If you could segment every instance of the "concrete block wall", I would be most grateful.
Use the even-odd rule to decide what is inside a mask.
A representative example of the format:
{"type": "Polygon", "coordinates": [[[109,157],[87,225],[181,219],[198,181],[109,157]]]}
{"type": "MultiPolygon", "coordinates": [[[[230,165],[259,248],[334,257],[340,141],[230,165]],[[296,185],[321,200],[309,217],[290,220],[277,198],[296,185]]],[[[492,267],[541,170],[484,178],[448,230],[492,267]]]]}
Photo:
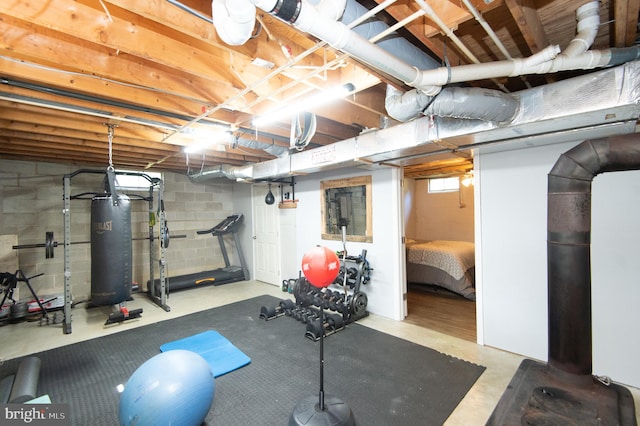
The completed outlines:
{"type": "MultiPolygon", "coordinates": [[[[70,166],[47,163],[16,161],[0,159],[0,235],[20,244],[44,243],[46,231],[54,231],[54,238],[60,245],[54,250],[55,258],[45,259],[45,248],[13,250],[19,268],[29,277],[41,273],[45,275],[33,279],[31,283],[38,295],[62,294],[64,289],[64,255],[63,176],[80,169],[103,170],[96,167],[70,166]]],[[[217,239],[210,235],[197,235],[196,230],[210,229],[233,212],[233,186],[230,181],[202,184],[194,184],[184,175],[166,172],[163,176],[166,219],[171,235],[185,234],[186,238],[172,239],[166,253],[167,274],[172,276],[220,267],[224,265],[217,239]]],[[[73,244],[91,239],[91,203],[89,195],[87,200],[71,200],[71,234],[70,265],[72,276],[72,293],[74,301],[89,300],[91,284],[91,244],[73,244]]],[[[133,241],[133,279],[144,291],[150,274],[149,240],[133,241]]],[[[143,238],[149,236],[149,204],[145,201],[131,201],[132,238],[143,238]]],[[[71,180],[71,194],[76,195],[85,192],[102,192],[104,174],[83,174],[75,175],[71,180]]],[[[232,263],[237,262],[232,239],[226,239],[232,263]]],[[[158,277],[159,242],[155,240],[155,276],[158,277]]],[[[136,193],[148,196],[148,190],[136,193]]],[[[27,293],[22,292],[20,297],[26,297],[27,293]]],[[[160,233],[157,225],[154,232],[160,233]]],[[[157,213],[157,203],[153,210],[157,213]]],[[[154,203],[158,200],[155,193],[154,203]]]]}
{"type": "MultiPolygon", "coordinates": [[[[226,182],[213,182],[205,184],[194,184],[184,175],[169,173],[164,173],[166,219],[171,235],[187,234],[187,239],[172,239],[167,252],[168,274],[172,276],[212,269],[225,266],[218,240],[210,234],[202,235],[195,234],[199,230],[206,230],[212,228],[228,216],[234,214],[233,187],[232,181],[226,182]]],[[[231,236],[226,236],[225,241],[231,264],[239,264],[235,251],[235,245],[231,236]]]]}

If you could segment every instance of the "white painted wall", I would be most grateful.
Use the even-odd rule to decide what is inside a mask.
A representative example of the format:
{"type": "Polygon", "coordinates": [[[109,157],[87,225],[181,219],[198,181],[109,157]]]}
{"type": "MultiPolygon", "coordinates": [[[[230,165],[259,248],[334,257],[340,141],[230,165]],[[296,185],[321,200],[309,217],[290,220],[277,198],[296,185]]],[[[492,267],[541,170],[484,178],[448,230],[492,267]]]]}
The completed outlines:
{"type": "Polygon", "coordinates": [[[296,209],[297,261],[298,269],[305,252],[319,244],[334,250],[342,250],[342,241],[321,240],[320,193],[320,181],[368,175],[372,175],[373,231],[373,243],[363,243],[347,242],[348,254],[359,255],[363,249],[367,250],[367,259],[373,269],[370,282],[363,288],[368,298],[368,311],[375,314],[402,321],[404,317],[402,298],[402,290],[398,285],[403,282],[402,274],[404,266],[401,240],[402,228],[401,203],[402,199],[401,186],[401,174],[398,169],[392,168],[372,171],[353,168],[321,173],[296,178],[296,198],[300,200],[296,209]]]}
{"type": "MultiPolygon", "coordinates": [[[[247,267],[248,267],[251,279],[254,279],[253,262],[253,232],[252,225],[253,221],[252,217],[253,213],[251,198],[251,185],[244,183],[233,183],[232,189],[233,191],[233,214],[244,214],[244,225],[238,231],[238,235],[247,267]]],[[[231,263],[238,266],[238,262],[231,263]]]]}
{"type": "Polygon", "coordinates": [[[545,361],[547,356],[546,227],[546,204],[547,174],[562,149],[553,147],[520,151],[512,151],[480,156],[480,161],[475,164],[476,173],[480,188],[480,195],[475,208],[481,210],[482,221],[476,224],[481,240],[476,239],[476,248],[482,252],[483,261],[481,271],[476,270],[477,291],[482,293],[484,315],[482,319],[484,340],[485,344],[545,361]]]}
{"type": "Polygon", "coordinates": [[[297,278],[300,267],[295,254],[297,251],[297,238],[296,209],[288,208],[280,209],[280,238],[282,250],[281,253],[281,279],[283,280],[293,278],[297,278]]]}
{"type": "Polygon", "coordinates": [[[405,236],[408,237],[415,235],[417,223],[416,214],[416,197],[415,193],[416,181],[415,179],[404,179],[403,184],[403,213],[405,230],[404,228],[405,236]]]}
{"type": "MultiPolygon", "coordinates": [[[[480,155],[475,165],[480,188],[476,193],[476,207],[480,219],[476,226],[476,245],[481,252],[482,266],[475,271],[482,303],[481,333],[485,344],[543,361],[547,361],[547,267],[546,244],[547,208],[547,175],[561,154],[580,142],[480,155]]],[[[613,380],[636,387],[640,386],[640,372],[636,364],[640,356],[640,292],[635,265],[638,256],[637,243],[640,232],[637,215],[640,204],[640,171],[603,174],[594,180],[592,214],[593,368],[594,374],[610,376],[613,380]]]]}
{"type": "Polygon", "coordinates": [[[599,375],[607,375],[615,380],[636,387],[640,387],[640,368],[637,363],[640,358],[640,280],[638,276],[640,225],[637,214],[640,207],[640,170],[601,174],[594,179],[592,187],[592,267],[593,351],[593,373],[599,375]]]}
{"type": "Polygon", "coordinates": [[[405,197],[405,217],[409,216],[412,220],[405,230],[407,238],[423,240],[450,240],[474,242],[474,186],[465,187],[461,185],[459,191],[432,193],[428,191],[428,179],[405,179],[406,186],[412,189],[406,193],[413,199],[407,200],[405,197]]]}

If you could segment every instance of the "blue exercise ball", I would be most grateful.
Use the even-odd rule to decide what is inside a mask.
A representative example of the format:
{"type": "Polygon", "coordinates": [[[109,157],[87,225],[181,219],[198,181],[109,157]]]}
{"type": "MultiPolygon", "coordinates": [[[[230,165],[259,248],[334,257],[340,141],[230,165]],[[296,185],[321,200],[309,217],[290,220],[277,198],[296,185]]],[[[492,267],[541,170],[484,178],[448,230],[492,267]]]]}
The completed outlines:
{"type": "Polygon", "coordinates": [[[203,423],[212,404],[215,391],[215,381],[210,367],[203,357],[193,352],[185,350],[170,350],[156,355],[145,362],[131,375],[120,396],[119,411],[120,425],[127,426],[165,425],[198,426],[203,423]]]}

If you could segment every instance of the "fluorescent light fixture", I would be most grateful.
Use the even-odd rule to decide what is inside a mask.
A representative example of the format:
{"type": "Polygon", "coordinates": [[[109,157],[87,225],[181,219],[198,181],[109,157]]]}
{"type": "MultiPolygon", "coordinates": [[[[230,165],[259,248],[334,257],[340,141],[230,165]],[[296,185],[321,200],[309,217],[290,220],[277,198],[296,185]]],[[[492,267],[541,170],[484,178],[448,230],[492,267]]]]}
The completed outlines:
{"type": "Polygon", "coordinates": [[[230,130],[222,130],[219,129],[207,132],[200,130],[193,135],[196,141],[188,146],[185,147],[183,151],[186,153],[197,153],[207,149],[212,149],[214,148],[220,151],[217,146],[229,141],[233,135],[230,130]]]}
{"type": "Polygon", "coordinates": [[[348,83],[330,90],[320,92],[310,97],[305,98],[281,108],[267,114],[256,117],[251,121],[254,126],[262,126],[279,120],[293,115],[297,113],[309,110],[328,103],[334,100],[342,98],[355,90],[355,85],[348,83]]]}

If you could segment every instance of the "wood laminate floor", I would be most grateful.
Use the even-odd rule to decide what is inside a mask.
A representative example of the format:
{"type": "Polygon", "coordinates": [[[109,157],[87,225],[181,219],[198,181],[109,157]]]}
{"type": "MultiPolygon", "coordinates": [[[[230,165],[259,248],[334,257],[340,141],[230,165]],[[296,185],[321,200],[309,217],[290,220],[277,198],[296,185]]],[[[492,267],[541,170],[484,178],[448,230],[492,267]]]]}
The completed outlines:
{"type": "Polygon", "coordinates": [[[405,322],[423,327],[476,343],[476,303],[455,294],[419,285],[410,285],[408,291],[408,315],[405,322]]]}

